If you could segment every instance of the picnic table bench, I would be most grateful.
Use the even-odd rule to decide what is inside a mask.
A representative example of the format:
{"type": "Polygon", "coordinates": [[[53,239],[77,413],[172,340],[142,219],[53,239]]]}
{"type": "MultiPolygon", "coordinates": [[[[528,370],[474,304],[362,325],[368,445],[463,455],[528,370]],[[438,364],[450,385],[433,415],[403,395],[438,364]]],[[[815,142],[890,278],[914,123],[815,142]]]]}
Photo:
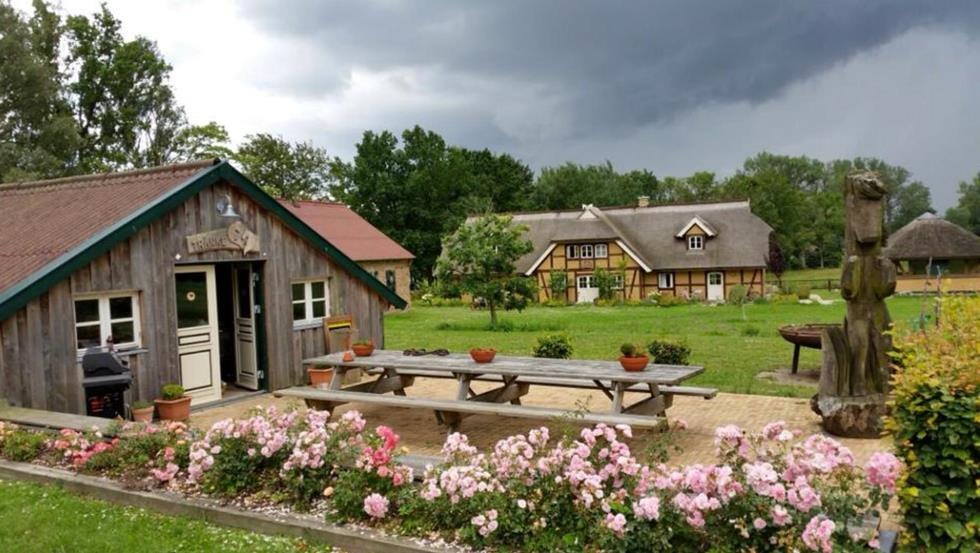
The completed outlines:
{"type": "Polygon", "coordinates": [[[330,384],[326,389],[303,386],[276,391],[277,396],[302,398],[312,408],[332,411],[336,406],[353,402],[432,410],[440,423],[455,431],[466,416],[481,414],[534,418],[547,418],[568,415],[572,409],[521,405],[521,398],[528,393],[531,385],[598,389],[612,402],[609,412],[578,412],[575,417],[587,423],[627,424],[638,427],[656,428],[663,426],[665,410],[672,404],[673,395],[694,395],[710,399],[717,391],[705,388],[689,388],[678,385],[704,371],[699,366],[651,365],[641,372],[626,372],[615,362],[604,361],[544,359],[524,357],[499,356],[491,363],[477,364],[466,354],[451,354],[444,356],[409,356],[400,351],[376,350],[373,355],[344,361],[341,352],[304,360],[304,364],[333,366],[335,371],[330,384]],[[405,394],[417,377],[456,379],[457,383],[456,399],[409,397],[405,394]],[[359,368],[375,379],[343,387],[345,372],[359,368]],[[481,393],[474,391],[471,384],[478,382],[497,382],[497,387],[481,393]],[[626,392],[642,395],[638,401],[627,403],[626,392]]]}

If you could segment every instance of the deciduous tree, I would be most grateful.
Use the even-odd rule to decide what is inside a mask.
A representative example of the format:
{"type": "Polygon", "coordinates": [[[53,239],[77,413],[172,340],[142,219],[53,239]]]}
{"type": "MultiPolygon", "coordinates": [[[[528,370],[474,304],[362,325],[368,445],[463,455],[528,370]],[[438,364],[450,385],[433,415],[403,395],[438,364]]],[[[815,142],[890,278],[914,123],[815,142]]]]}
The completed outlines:
{"type": "Polygon", "coordinates": [[[957,205],[948,209],[946,213],[946,218],[951,221],[977,234],[980,234],[980,171],[970,182],[959,182],[959,196],[957,205]]]}
{"type": "Polygon", "coordinates": [[[437,261],[436,274],[439,280],[457,284],[461,290],[485,301],[490,312],[491,328],[498,325],[497,312],[498,308],[522,310],[536,295],[536,287],[533,279],[516,274],[515,262],[521,257],[532,251],[532,242],[524,237],[527,227],[522,225],[513,225],[511,216],[491,215],[483,216],[462,225],[445,240],[442,254],[437,261]]]}
{"type": "Polygon", "coordinates": [[[326,196],[332,176],[330,165],[331,161],[325,150],[317,147],[308,142],[291,143],[280,137],[264,133],[247,136],[244,143],[235,151],[234,158],[241,166],[246,175],[270,194],[278,198],[291,199],[319,199],[326,196]]]}

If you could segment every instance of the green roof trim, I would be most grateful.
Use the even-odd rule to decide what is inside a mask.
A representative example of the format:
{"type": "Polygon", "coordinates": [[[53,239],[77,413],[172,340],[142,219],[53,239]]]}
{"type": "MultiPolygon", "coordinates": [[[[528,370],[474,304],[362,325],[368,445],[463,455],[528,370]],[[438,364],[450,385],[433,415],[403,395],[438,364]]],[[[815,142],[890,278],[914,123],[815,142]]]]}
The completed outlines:
{"type": "Polygon", "coordinates": [[[323,237],[286,209],[281,204],[239,172],[226,161],[216,161],[216,165],[202,170],[179,185],[124,219],[113,224],[57,258],[26,278],[0,293],[0,321],[7,319],[31,300],[37,297],[119,243],[129,238],[158,218],[171,211],[205,188],[223,181],[227,181],[238,187],[257,203],[280,218],[290,228],[328,256],[341,267],[362,281],[396,308],[405,309],[407,302],[352,260],[323,237]]]}

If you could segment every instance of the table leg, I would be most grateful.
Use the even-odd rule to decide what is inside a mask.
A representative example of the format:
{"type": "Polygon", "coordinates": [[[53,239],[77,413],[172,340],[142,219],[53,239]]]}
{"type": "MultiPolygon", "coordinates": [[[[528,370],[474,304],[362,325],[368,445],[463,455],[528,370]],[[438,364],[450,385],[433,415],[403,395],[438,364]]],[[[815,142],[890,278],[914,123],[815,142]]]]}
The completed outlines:
{"type": "Polygon", "coordinates": [[[347,367],[335,367],[333,375],[330,384],[329,388],[332,390],[339,390],[343,387],[344,376],[347,371],[347,367]]]}
{"type": "Polygon", "coordinates": [[[799,344],[795,344],[792,364],[791,371],[792,374],[796,374],[798,369],[800,350],[801,346],[799,344]]]}
{"type": "Polygon", "coordinates": [[[625,384],[621,382],[613,382],[613,398],[612,412],[616,414],[622,413],[625,388],[625,384]]]}

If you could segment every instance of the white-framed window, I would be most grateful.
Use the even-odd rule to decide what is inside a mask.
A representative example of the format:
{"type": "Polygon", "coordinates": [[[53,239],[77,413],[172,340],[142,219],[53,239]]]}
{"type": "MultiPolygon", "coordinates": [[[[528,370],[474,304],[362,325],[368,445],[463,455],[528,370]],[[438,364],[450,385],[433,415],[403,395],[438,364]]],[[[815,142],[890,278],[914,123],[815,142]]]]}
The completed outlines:
{"type": "Polygon", "coordinates": [[[580,257],[584,259],[589,259],[593,258],[594,250],[593,245],[589,244],[585,244],[580,246],[580,257]]]}
{"type": "Polygon", "coordinates": [[[594,258],[608,258],[608,249],[606,244],[601,243],[594,245],[594,258]]]}
{"type": "Polygon", "coordinates": [[[674,288],[674,273],[670,272],[659,272],[658,275],[658,287],[662,289],[670,289],[674,288]]]}
{"type": "Polygon", "coordinates": [[[385,270],[385,283],[388,288],[393,291],[396,289],[396,274],[394,270],[385,270]]]}
{"type": "Polygon", "coordinates": [[[723,284],[723,277],[722,273],[718,272],[709,272],[708,275],[708,283],[715,286],[723,284]]]}
{"type": "Polygon", "coordinates": [[[292,282],[292,308],[294,324],[318,322],[329,313],[329,299],[328,284],[326,280],[309,280],[292,282]]]}
{"type": "Polygon", "coordinates": [[[688,237],[688,250],[703,250],[703,236],[699,235],[692,235],[688,237]]]}
{"type": "Polygon", "coordinates": [[[74,299],[76,346],[79,351],[89,348],[105,346],[108,339],[111,335],[113,345],[118,349],[126,349],[139,347],[141,341],[138,293],[133,292],[110,293],[78,295],[74,299]]]}
{"type": "Polygon", "coordinates": [[[579,257],[579,245],[566,245],[565,250],[567,260],[568,259],[574,259],[579,257]]]}
{"type": "Polygon", "coordinates": [[[612,274],[613,284],[613,289],[620,290],[624,289],[624,275],[620,274],[612,274]]]}
{"type": "Polygon", "coordinates": [[[577,287],[581,289],[584,288],[596,288],[594,277],[594,275],[582,275],[577,277],[577,287]]]}

